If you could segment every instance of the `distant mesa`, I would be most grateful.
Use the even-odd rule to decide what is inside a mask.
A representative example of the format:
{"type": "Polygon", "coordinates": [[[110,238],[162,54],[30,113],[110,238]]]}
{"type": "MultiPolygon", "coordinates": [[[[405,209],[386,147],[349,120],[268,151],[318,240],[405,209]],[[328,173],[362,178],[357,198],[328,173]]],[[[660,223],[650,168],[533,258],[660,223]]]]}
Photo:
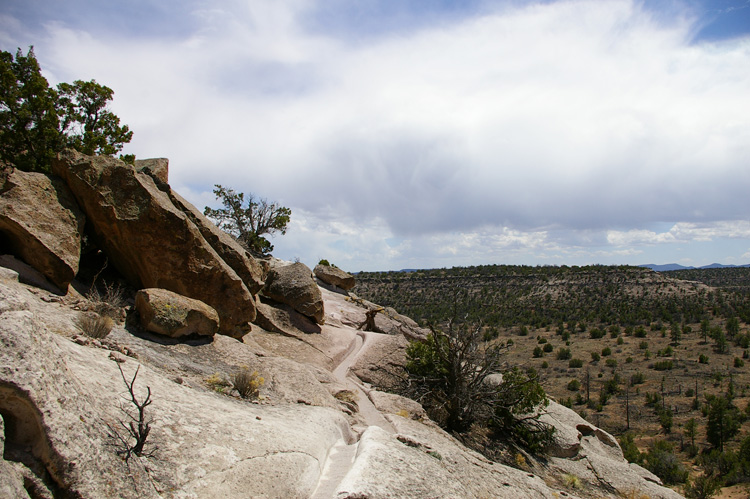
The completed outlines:
{"type": "Polygon", "coordinates": [[[726,265],[717,263],[713,263],[708,265],[699,267],[689,266],[684,266],[674,263],[660,265],[654,264],[650,264],[638,265],[641,267],[649,268],[658,272],[682,270],[692,270],[697,269],[701,270],[708,269],[733,268],[746,267],[750,267],[750,264],[740,265],[726,265]]]}

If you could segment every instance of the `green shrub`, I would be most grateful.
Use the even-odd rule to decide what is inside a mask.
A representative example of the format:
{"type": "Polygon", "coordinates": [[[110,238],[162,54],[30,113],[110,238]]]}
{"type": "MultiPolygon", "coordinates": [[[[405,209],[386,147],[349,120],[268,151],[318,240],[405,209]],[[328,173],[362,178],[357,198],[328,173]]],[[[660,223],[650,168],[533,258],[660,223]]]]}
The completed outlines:
{"type": "Polygon", "coordinates": [[[597,362],[599,361],[601,357],[599,353],[597,352],[592,352],[590,353],[592,361],[593,362],[597,362]]]}
{"type": "Polygon", "coordinates": [[[734,360],[734,367],[736,368],[740,368],[744,366],[744,361],[740,358],[739,357],[735,357],[734,360]]]}
{"type": "Polygon", "coordinates": [[[593,328],[595,329],[590,330],[589,335],[591,339],[599,339],[605,336],[605,331],[601,329],[597,328],[593,328]]]}
{"type": "Polygon", "coordinates": [[[601,354],[604,358],[604,356],[608,356],[611,355],[612,352],[610,347],[606,347],[603,349],[602,350],[601,354]]]}
{"type": "Polygon", "coordinates": [[[538,346],[534,348],[533,353],[533,357],[535,358],[539,358],[543,357],[543,349],[540,347],[538,346]]]}
{"type": "Polygon", "coordinates": [[[581,386],[581,385],[580,381],[576,379],[572,379],[567,385],[567,389],[570,391],[579,391],[581,386]]]}
{"type": "Polygon", "coordinates": [[[633,386],[644,383],[646,378],[645,374],[640,371],[636,371],[635,373],[631,375],[630,382],[631,386],[633,386]]]}
{"type": "Polygon", "coordinates": [[[571,359],[571,349],[562,347],[558,349],[556,357],[559,360],[567,360],[571,359]]]}
{"type": "Polygon", "coordinates": [[[616,359],[612,358],[608,358],[605,363],[606,366],[612,368],[613,368],[617,367],[618,363],[616,359]]]}
{"type": "Polygon", "coordinates": [[[673,365],[673,361],[671,360],[662,360],[664,361],[659,361],[654,364],[653,368],[658,371],[672,370],[674,366],[673,365]]]}
{"type": "Polygon", "coordinates": [[[709,358],[708,356],[704,354],[700,354],[698,360],[700,364],[708,364],[709,362],[709,358]]]}
{"type": "Polygon", "coordinates": [[[645,456],[644,463],[646,468],[663,480],[665,484],[672,485],[686,482],[689,473],[678,457],[674,453],[674,449],[672,444],[666,441],[660,440],[654,442],[645,456]]]}
{"type": "Polygon", "coordinates": [[[546,343],[543,348],[543,352],[548,353],[552,352],[554,349],[554,348],[551,343],[546,343]]]}
{"type": "Polygon", "coordinates": [[[583,361],[580,359],[575,358],[569,360],[569,368],[581,368],[583,365],[583,361]]]}

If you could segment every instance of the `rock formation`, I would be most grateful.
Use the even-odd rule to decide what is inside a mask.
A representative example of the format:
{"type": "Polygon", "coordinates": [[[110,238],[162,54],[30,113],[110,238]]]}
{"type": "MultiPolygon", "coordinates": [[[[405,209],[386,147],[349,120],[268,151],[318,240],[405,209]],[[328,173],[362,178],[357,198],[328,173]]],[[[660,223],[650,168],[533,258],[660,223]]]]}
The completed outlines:
{"type": "Polygon", "coordinates": [[[140,317],[141,325],[148,331],[175,338],[194,334],[200,336],[212,336],[219,330],[219,317],[215,310],[199,300],[194,300],[177,294],[167,290],[150,288],[140,290],[136,293],[135,302],[135,307],[140,317]]]}
{"type": "Polygon", "coordinates": [[[345,291],[351,290],[356,284],[355,279],[352,275],[334,266],[317,264],[314,270],[315,276],[324,283],[337,287],[345,291]]]}
{"type": "Polygon", "coordinates": [[[74,151],[65,151],[53,165],[53,171],[65,180],[86,214],[97,243],[117,268],[135,287],[163,288],[204,302],[215,309],[220,316],[222,333],[234,336],[245,335],[255,317],[254,300],[244,281],[218,254],[202,235],[199,229],[185,213],[174,206],[168,194],[159,189],[151,176],[136,171],[134,167],[114,158],[85,156],[74,151]]]}
{"type": "Polygon", "coordinates": [[[324,314],[324,306],[320,290],[313,279],[311,270],[304,264],[300,262],[287,265],[278,265],[271,269],[266,278],[265,286],[262,292],[264,296],[281,303],[286,303],[302,314],[313,319],[319,324],[323,324],[324,314]]]}
{"type": "Polygon", "coordinates": [[[83,233],[85,218],[67,187],[60,179],[39,173],[27,172],[16,170],[9,174],[1,188],[0,203],[0,232],[10,250],[39,271],[63,292],[67,291],[68,285],[78,272],[81,249],[81,237],[83,233]]]}

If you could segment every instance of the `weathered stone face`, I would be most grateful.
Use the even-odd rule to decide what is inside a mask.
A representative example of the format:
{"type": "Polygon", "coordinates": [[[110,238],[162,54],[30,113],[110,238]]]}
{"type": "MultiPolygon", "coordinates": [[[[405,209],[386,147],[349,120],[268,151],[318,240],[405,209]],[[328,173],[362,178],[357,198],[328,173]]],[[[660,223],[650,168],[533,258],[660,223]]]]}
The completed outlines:
{"type": "Polygon", "coordinates": [[[151,176],[137,172],[134,167],[114,158],[85,156],[74,151],[65,151],[53,165],[53,170],[64,178],[87,216],[98,243],[118,270],[137,288],[161,288],[202,301],[216,310],[220,318],[220,333],[238,337],[249,330],[249,324],[255,317],[254,301],[242,278],[223,260],[205,239],[190,218],[173,204],[168,194],[158,188],[151,176]]]}
{"type": "Polygon", "coordinates": [[[347,291],[353,288],[356,284],[355,279],[352,275],[338,268],[326,265],[320,265],[320,264],[315,267],[314,272],[315,276],[323,282],[337,287],[347,291]]]}
{"type": "Polygon", "coordinates": [[[8,175],[0,199],[0,230],[14,254],[36,269],[62,291],[67,290],[69,284],[78,271],[81,249],[81,241],[85,220],[84,214],[78,207],[72,194],[61,179],[39,173],[16,171],[8,175]]]}
{"type": "Polygon", "coordinates": [[[267,277],[263,294],[272,300],[289,305],[302,314],[312,318],[319,324],[324,323],[324,308],[322,296],[320,290],[312,277],[309,267],[300,262],[289,265],[278,266],[270,270],[267,277]]]}
{"type": "Polygon", "coordinates": [[[175,338],[194,334],[202,336],[213,336],[219,330],[219,316],[213,308],[198,300],[191,299],[164,289],[151,288],[138,291],[135,301],[135,307],[139,314],[142,326],[147,330],[155,333],[175,338]]]}

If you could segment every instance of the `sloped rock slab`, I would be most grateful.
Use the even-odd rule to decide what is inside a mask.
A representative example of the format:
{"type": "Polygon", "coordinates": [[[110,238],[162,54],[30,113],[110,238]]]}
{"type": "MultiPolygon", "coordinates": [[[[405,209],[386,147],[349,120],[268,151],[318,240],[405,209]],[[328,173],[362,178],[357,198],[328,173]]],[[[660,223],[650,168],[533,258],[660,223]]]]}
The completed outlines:
{"type": "Polygon", "coordinates": [[[81,238],[85,222],[85,217],[67,186],[61,179],[38,173],[15,170],[7,178],[0,197],[0,231],[13,250],[14,254],[39,271],[56,286],[65,291],[78,271],[81,249],[81,238]]]}

